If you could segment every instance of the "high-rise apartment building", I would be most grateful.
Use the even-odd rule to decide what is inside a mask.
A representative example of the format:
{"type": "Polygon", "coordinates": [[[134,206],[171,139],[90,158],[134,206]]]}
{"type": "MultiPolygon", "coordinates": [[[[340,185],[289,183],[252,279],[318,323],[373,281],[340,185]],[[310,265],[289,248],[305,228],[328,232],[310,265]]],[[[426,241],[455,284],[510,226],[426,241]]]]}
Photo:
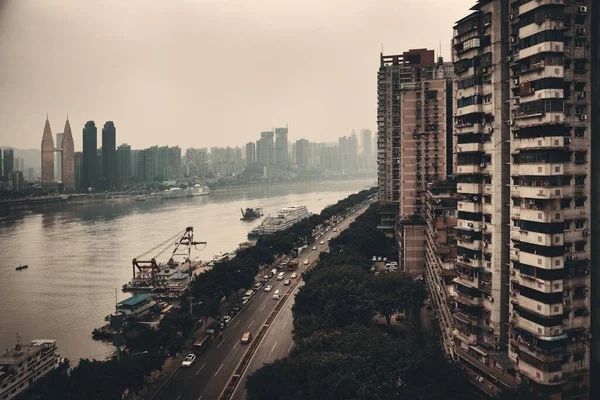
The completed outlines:
{"type": "Polygon", "coordinates": [[[83,141],[82,180],[83,190],[87,192],[90,188],[95,189],[99,175],[98,167],[97,142],[97,129],[94,121],[88,121],[83,128],[83,141]]]}
{"type": "Polygon", "coordinates": [[[3,176],[5,181],[8,181],[10,173],[13,172],[14,168],[14,150],[12,149],[6,149],[6,147],[3,151],[3,176]]]}
{"type": "Polygon", "coordinates": [[[257,160],[256,159],[256,144],[253,142],[248,142],[245,147],[246,162],[246,166],[255,164],[257,160]]]}
{"type": "Polygon", "coordinates": [[[116,153],[116,129],[113,121],[106,121],[102,130],[102,177],[105,179],[108,190],[115,187],[117,166],[116,153]]]}
{"type": "Polygon", "coordinates": [[[41,179],[42,187],[47,187],[55,181],[54,166],[54,150],[55,152],[54,142],[50,125],[48,118],[47,118],[45,123],[41,145],[41,179]]]}
{"type": "Polygon", "coordinates": [[[307,167],[309,163],[309,154],[310,150],[309,141],[306,139],[298,139],[295,144],[296,155],[295,157],[297,166],[307,167]]]}
{"type": "Polygon", "coordinates": [[[266,131],[261,133],[261,138],[257,142],[256,146],[257,162],[260,164],[267,166],[274,164],[275,151],[274,144],[274,135],[273,131],[266,131]]]}
{"type": "Polygon", "coordinates": [[[595,346],[590,347],[592,302],[596,295],[597,272],[590,263],[595,232],[591,223],[592,171],[593,120],[598,122],[590,107],[597,103],[598,85],[592,86],[592,65],[598,66],[598,36],[591,15],[598,21],[598,11],[592,8],[592,1],[481,0],[454,27],[453,51],[456,76],[455,89],[456,180],[458,196],[458,234],[455,288],[458,297],[454,322],[455,355],[502,386],[514,387],[521,382],[528,382],[537,390],[558,399],[589,398],[590,364],[595,346]]]}
{"type": "Polygon", "coordinates": [[[68,116],[65,124],[61,146],[62,152],[62,158],[61,162],[62,166],[62,170],[61,177],[64,191],[71,192],[75,190],[75,174],[74,141],[68,116]]]}
{"type": "Polygon", "coordinates": [[[433,51],[422,49],[411,50],[400,55],[386,55],[380,54],[380,67],[378,73],[378,85],[377,89],[378,101],[377,121],[378,127],[377,139],[378,189],[378,198],[381,205],[380,215],[381,221],[379,227],[384,229],[394,230],[400,200],[401,170],[400,158],[401,140],[401,104],[400,100],[402,84],[420,82],[423,74],[423,67],[434,65],[434,55],[433,51]]]}
{"type": "Polygon", "coordinates": [[[117,169],[116,170],[116,188],[122,188],[129,184],[129,179],[131,175],[131,147],[127,144],[122,144],[118,146],[116,154],[117,169]]]}
{"type": "Polygon", "coordinates": [[[275,128],[275,163],[280,166],[284,166],[289,164],[288,155],[288,127],[284,128],[275,128]]]}

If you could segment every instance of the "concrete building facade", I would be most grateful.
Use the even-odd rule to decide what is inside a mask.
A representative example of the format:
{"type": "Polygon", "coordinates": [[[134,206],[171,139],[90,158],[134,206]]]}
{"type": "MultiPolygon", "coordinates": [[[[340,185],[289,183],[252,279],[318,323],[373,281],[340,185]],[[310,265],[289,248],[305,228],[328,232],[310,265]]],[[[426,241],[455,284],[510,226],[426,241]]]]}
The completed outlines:
{"type": "Polygon", "coordinates": [[[98,167],[97,142],[97,129],[94,121],[87,121],[83,129],[83,141],[82,180],[83,190],[88,192],[89,188],[95,189],[99,175],[98,167]]]}

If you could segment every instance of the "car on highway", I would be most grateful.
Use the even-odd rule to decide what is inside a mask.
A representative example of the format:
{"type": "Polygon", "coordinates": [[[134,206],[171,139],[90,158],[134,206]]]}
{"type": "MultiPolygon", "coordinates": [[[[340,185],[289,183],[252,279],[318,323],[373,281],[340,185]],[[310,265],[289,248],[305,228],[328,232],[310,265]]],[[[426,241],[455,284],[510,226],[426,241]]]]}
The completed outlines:
{"type": "Polygon", "coordinates": [[[324,241],[320,241],[320,245],[324,245],[324,241]]]}
{"type": "Polygon", "coordinates": [[[309,261],[308,260],[304,260],[303,265],[309,265],[309,261]]]}
{"type": "Polygon", "coordinates": [[[272,285],[266,285],[264,289],[264,291],[269,292],[272,290],[272,285]]]}
{"type": "Polygon", "coordinates": [[[182,363],[182,367],[184,368],[188,368],[192,366],[196,359],[196,355],[192,354],[188,354],[185,358],[182,363]]]}
{"type": "Polygon", "coordinates": [[[249,297],[244,296],[241,300],[241,304],[244,305],[246,305],[249,300],[249,297]]]}
{"type": "Polygon", "coordinates": [[[284,281],[283,284],[286,285],[286,286],[291,284],[291,281],[288,279],[284,281]]]}
{"type": "Polygon", "coordinates": [[[244,344],[248,344],[250,343],[252,339],[252,335],[251,332],[245,332],[242,337],[241,339],[241,343],[244,344]]]}
{"type": "Polygon", "coordinates": [[[285,274],[284,272],[280,272],[277,277],[277,280],[281,280],[280,281],[284,279],[285,274]]]}
{"type": "Polygon", "coordinates": [[[280,291],[278,290],[276,290],[273,295],[272,298],[275,300],[279,300],[281,298],[280,293],[280,291]]]}
{"type": "Polygon", "coordinates": [[[317,250],[317,248],[318,247],[314,246],[313,245],[312,250],[317,250]]]}
{"type": "Polygon", "coordinates": [[[257,282],[254,286],[254,290],[257,291],[261,288],[262,284],[261,282],[257,282]]]}
{"type": "Polygon", "coordinates": [[[333,228],[333,232],[337,232],[337,228],[333,228]]]}
{"type": "Polygon", "coordinates": [[[293,279],[296,279],[297,277],[297,273],[293,272],[295,273],[292,273],[290,277],[293,279]]]}
{"type": "Polygon", "coordinates": [[[231,321],[232,317],[227,315],[227,316],[222,317],[222,322],[223,322],[227,325],[231,321]]]}

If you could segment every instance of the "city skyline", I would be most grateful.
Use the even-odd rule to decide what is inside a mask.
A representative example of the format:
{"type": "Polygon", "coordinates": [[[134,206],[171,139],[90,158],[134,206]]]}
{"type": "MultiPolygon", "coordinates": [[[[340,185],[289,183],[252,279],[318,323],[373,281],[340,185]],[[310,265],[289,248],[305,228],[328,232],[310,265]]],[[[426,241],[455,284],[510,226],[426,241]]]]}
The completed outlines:
{"type": "MultiPolygon", "coordinates": [[[[3,147],[37,148],[39,127],[37,121],[48,112],[51,119],[63,118],[68,111],[72,127],[82,127],[87,120],[114,121],[119,127],[120,137],[134,148],[146,148],[157,142],[184,148],[240,145],[252,139],[257,132],[288,124],[291,131],[311,141],[334,141],[355,127],[374,129],[376,110],[373,104],[372,84],[375,80],[373,57],[358,56],[362,54],[378,54],[383,46],[386,52],[426,44],[437,51],[441,41],[443,55],[449,57],[452,22],[460,16],[460,5],[469,8],[471,1],[435,1],[435,7],[416,1],[407,2],[405,11],[396,14],[401,23],[390,23],[390,10],[399,7],[395,1],[382,1],[365,8],[361,1],[343,2],[344,15],[338,15],[338,2],[303,2],[301,13],[293,17],[288,6],[263,0],[263,5],[254,3],[252,12],[232,13],[228,3],[149,6],[143,16],[135,15],[136,4],[123,5],[118,2],[71,2],[39,4],[27,0],[3,2],[0,15],[0,57],[5,61],[0,76],[2,91],[12,101],[0,103],[0,118],[3,122],[0,138],[3,147]],[[198,41],[203,53],[201,59],[183,45],[173,46],[164,37],[179,37],[187,34],[198,41]],[[433,28],[416,37],[401,37],[402,29],[416,28],[415,19],[427,14],[433,28]],[[54,54],[44,60],[44,69],[33,76],[25,72],[39,63],[36,54],[54,54]],[[234,73],[236,65],[226,61],[231,53],[244,60],[245,74],[234,73]],[[213,44],[203,39],[205,29],[215,30],[221,40],[213,44]],[[191,22],[199,13],[206,14],[207,24],[203,27],[191,22]],[[116,28],[109,31],[102,28],[101,20],[111,20],[116,28]],[[95,92],[85,103],[80,100],[82,89],[95,92]],[[19,22],[37,20],[31,31],[19,22]],[[369,29],[355,29],[356,24],[367,24],[369,29]],[[94,22],[85,17],[91,13],[98,15],[94,22]],[[166,27],[163,12],[168,13],[170,22],[166,27]],[[231,15],[223,25],[222,14],[231,15]],[[178,59],[177,68],[172,68],[174,59],[178,59]],[[176,108],[171,100],[178,99],[176,108]],[[280,62],[265,62],[269,58],[280,62]],[[234,77],[221,80],[221,76],[234,77]]],[[[81,143],[76,143],[75,151],[82,151],[81,143]]]]}

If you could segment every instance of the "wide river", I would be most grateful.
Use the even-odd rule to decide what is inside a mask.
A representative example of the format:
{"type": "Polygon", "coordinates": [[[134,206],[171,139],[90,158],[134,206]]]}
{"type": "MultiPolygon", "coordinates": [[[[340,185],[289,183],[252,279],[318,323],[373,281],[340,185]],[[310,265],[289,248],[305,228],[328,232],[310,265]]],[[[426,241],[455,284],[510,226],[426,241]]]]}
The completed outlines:
{"type": "MultiPolygon", "coordinates": [[[[0,351],[15,345],[17,334],[25,341],[42,338],[56,339],[61,355],[76,360],[83,358],[103,359],[112,349],[110,345],[91,339],[92,329],[103,325],[105,316],[114,311],[116,287],[119,301],[130,296],[121,291],[121,286],[130,280],[132,272],[131,260],[188,226],[194,226],[194,239],[208,242],[206,248],[191,255],[205,261],[220,251],[231,251],[244,241],[249,230],[261,221],[240,222],[240,207],[262,207],[266,213],[275,213],[279,208],[290,205],[306,205],[310,212],[318,213],[325,207],[372,184],[374,179],[361,180],[244,188],[212,193],[208,196],[171,200],[154,200],[143,202],[109,202],[67,207],[59,209],[0,218],[0,351]],[[15,272],[15,266],[28,263],[29,269],[15,272]]],[[[166,261],[167,253],[158,261],[166,261]]]]}

